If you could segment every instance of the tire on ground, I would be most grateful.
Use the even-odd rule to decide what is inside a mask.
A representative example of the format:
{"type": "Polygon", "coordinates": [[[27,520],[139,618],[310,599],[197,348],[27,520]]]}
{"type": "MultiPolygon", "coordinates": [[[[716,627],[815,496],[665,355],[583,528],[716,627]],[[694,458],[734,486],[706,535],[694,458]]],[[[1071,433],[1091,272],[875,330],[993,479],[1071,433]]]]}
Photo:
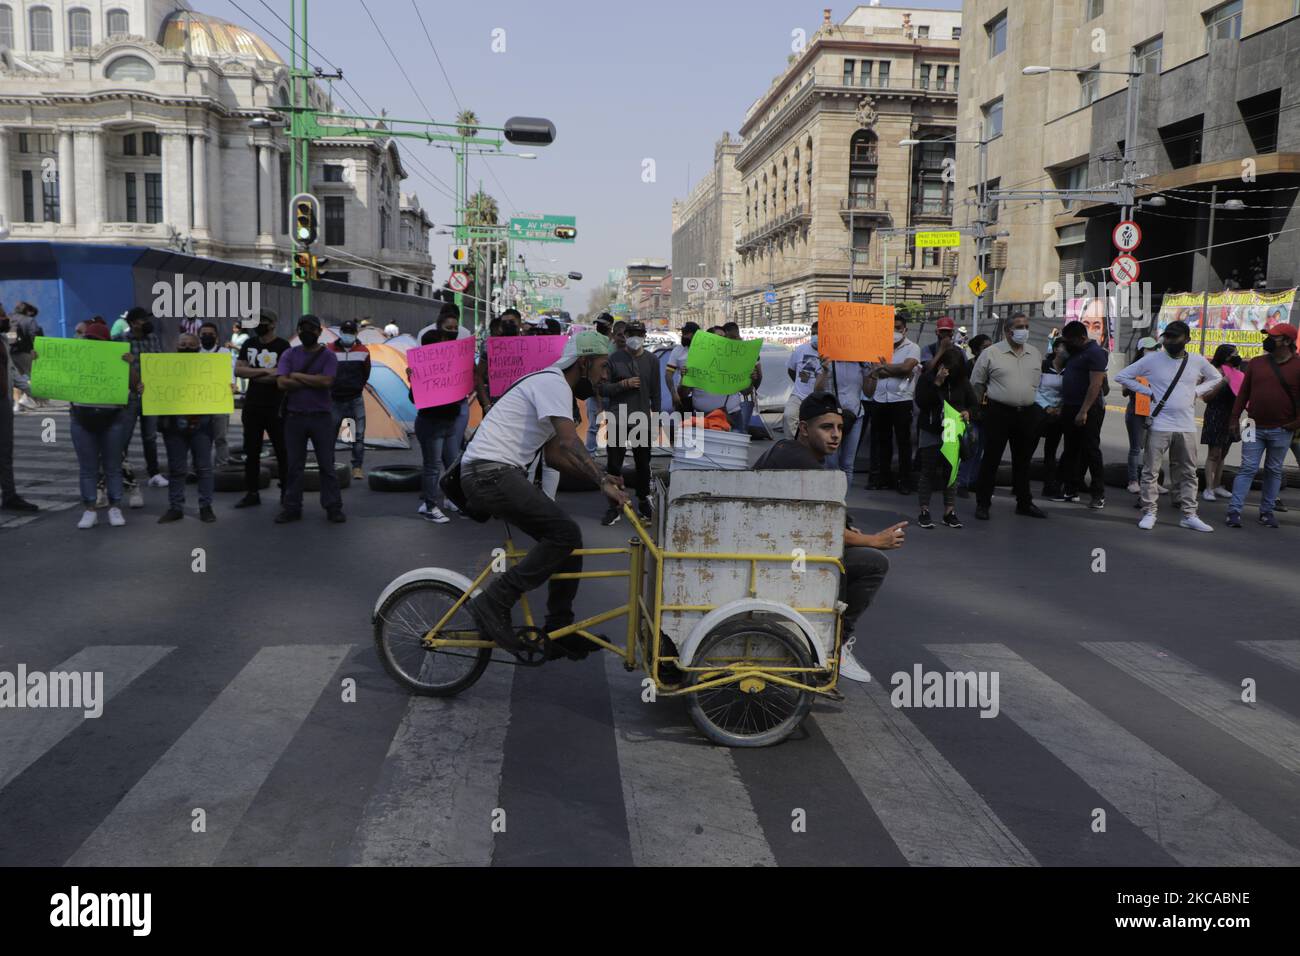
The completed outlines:
{"type": "MultiPolygon", "coordinates": [[[[321,485],[319,468],[312,462],[306,466],[304,473],[304,492],[319,492],[321,485]]],[[[335,462],[335,471],[341,489],[349,487],[351,483],[351,471],[350,464],[346,462],[335,462]]]]}
{"type": "Polygon", "coordinates": [[[411,465],[392,465],[371,470],[367,477],[369,489],[378,492],[421,492],[423,476],[422,467],[411,465]]]}

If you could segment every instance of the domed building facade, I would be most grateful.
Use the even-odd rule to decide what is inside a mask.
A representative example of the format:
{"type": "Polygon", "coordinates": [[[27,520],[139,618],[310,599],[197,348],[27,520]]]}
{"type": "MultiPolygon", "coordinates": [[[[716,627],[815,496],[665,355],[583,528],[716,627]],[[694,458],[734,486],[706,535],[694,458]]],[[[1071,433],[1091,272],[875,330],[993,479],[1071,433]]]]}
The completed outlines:
{"type": "MultiPolygon", "coordinates": [[[[290,79],[287,65],[265,39],[248,29],[196,11],[176,0],[51,0],[36,3],[0,2],[0,218],[13,239],[146,245],[276,269],[288,267],[293,249],[289,231],[289,146],[280,106],[289,103],[290,79]]],[[[329,277],[367,286],[430,296],[433,266],[427,249],[431,224],[417,198],[399,190],[406,173],[395,140],[341,138],[312,143],[310,190],[322,200],[322,256],[331,259],[329,277]]],[[[309,94],[318,109],[332,108],[326,90],[313,82],[309,94]]]]}

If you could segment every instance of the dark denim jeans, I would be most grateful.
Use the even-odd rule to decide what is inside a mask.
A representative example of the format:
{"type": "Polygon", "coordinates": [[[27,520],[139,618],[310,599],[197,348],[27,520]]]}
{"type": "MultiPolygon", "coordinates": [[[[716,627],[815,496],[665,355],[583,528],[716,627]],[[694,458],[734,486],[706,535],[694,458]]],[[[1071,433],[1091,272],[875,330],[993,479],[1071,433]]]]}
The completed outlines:
{"type": "Polygon", "coordinates": [[[128,411],[127,431],[123,445],[124,449],[128,449],[135,432],[136,421],[139,421],[142,446],[148,474],[150,478],[161,473],[157,448],[157,416],[144,416],[141,411],[141,399],[135,395],[126,407],[128,411]]]}
{"type": "Polygon", "coordinates": [[[334,445],[337,432],[334,426],[332,413],[327,411],[307,413],[291,413],[284,418],[284,439],[288,461],[288,485],[284,497],[284,510],[291,513],[300,513],[303,506],[303,491],[308,439],[312,445],[320,472],[320,503],[327,513],[342,509],[342,500],[338,477],[335,471],[335,458],[334,445]]]}
{"type": "Polygon", "coordinates": [[[120,409],[106,428],[96,429],[82,427],[75,407],[70,416],[71,436],[79,467],[79,491],[86,509],[94,509],[97,496],[97,479],[101,468],[106,480],[106,495],[111,506],[118,506],[123,496],[124,486],[121,459],[129,422],[127,408],[120,409]]]}
{"type": "Polygon", "coordinates": [[[446,450],[452,438],[457,421],[453,418],[438,419],[425,416],[417,416],[415,423],[415,434],[421,450],[423,467],[422,490],[422,500],[430,507],[444,508],[445,503],[444,496],[439,485],[440,476],[446,464],[446,450]]]}
{"type": "MultiPolygon", "coordinates": [[[[519,563],[498,575],[487,590],[492,598],[512,607],[522,595],[546,583],[554,573],[581,572],[582,558],[571,553],[583,546],[579,525],[529,480],[524,470],[503,463],[476,461],[462,467],[462,482],[468,502],[474,509],[484,511],[515,526],[538,542],[519,563]]],[[[579,580],[550,581],[544,628],[548,631],[574,623],[573,603],[579,586],[579,580]]]]}
{"type": "Polygon", "coordinates": [[[161,432],[166,450],[169,471],[168,497],[170,506],[179,509],[184,507],[186,480],[190,456],[194,461],[194,470],[198,478],[198,497],[200,507],[211,507],[213,499],[214,485],[213,461],[214,425],[210,420],[194,429],[170,428],[161,432]]]}
{"type": "Polygon", "coordinates": [[[842,627],[846,639],[854,630],[858,618],[870,605],[875,595],[879,590],[890,568],[888,557],[877,549],[866,547],[845,547],[843,557],[846,572],[841,585],[842,597],[848,606],[843,616],[842,627]]]}
{"type": "Polygon", "coordinates": [[[1083,426],[1077,426],[1074,421],[1080,410],[1080,406],[1064,405],[1061,412],[1064,446],[1061,465],[1063,490],[1067,493],[1075,493],[1083,486],[1085,470],[1090,476],[1088,490],[1094,498],[1104,498],[1105,492],[1102,451],[1100,445],[1100,436],[1105,414],[1104,404],[1099,401],[1089,410],[1086,422],[1083,426]]]}

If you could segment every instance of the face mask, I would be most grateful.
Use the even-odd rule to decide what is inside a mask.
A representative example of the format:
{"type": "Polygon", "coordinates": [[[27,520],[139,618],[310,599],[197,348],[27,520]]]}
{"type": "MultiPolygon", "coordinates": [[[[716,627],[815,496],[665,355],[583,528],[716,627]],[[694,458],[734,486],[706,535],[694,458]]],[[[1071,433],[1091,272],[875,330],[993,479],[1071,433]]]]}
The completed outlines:
{"type": "Polygon", "coordinates": [[[178,353],[187,354],[197,354],[200,350],[197,348],[190,348],[177,348],[178,353]]]}
{"type": "Polygon", "coordinates": [[[1182,342],[1176,343],[1166,340],[1164,348],[1167,354],[1173,357],[1178,357],[1184,352],[1187,342],[1182,342]]]}
{"type": "Polygon", "coordinates": [[[319,332],[313,330],[311,331],[300,331],[299,336],[301,343],[304,347],[311,348],[317,345],[319,338],[319,332]]]}
{"type": "Polygon", "coordinates": [[[818,345],[818,335],[812,335],[810,339],[810,345],[815,349],[818,345]]]}
{"type": "Polygon", "coordinates": [[[272,328],[270,325],[259,325],[256,330],[257,336],[264,338],[268,336],[271,332],[272,328]]]}
{"type": "Polygon", "coordinates": [[[340,342],[344,345],[349,347],[356,343],[356,336],[351,334],[341,334],[339,337],[340,342]]]}
{"type": "Polygon", "coordinates": [[[1029,336],[1029,329],[1013,329],[1011,336],[1013,343],[1021,345],[1027,343],[1029,336]]]}
{"type": "Polygon", "coordinates": [[[1275,351],[1277,347],[1277,343],[1275,339],[1270,337],[1263,341],[1262,348],[1265,353],[1271,353],[1275,351]]]}
{"type": "Polygon", "coordinates": [[[627,339],[627,345],[631,350],[636,351],[640,350],[644,344],[644,339],[640,337],[632,337],[627,339]]]}
{"type": "Polygon", "coordinates": [[[200,336],[200,343],[202,348],[205,349],[210,350],[215,348],[217,344],[217,337],[210,335],[200,336]]]}
{"type": "Polygon", "coordinates": [[[139,327],[141,337],[152,334],[154,330],[154,324],[150,321],[143,321],[139,327]]]}
{"type": "Polygon", "coordinates": [[[895,344],[901,343],[905,338],[906,332],[897,332],[897,330],[894,334],[894,340],[895,344]]]}

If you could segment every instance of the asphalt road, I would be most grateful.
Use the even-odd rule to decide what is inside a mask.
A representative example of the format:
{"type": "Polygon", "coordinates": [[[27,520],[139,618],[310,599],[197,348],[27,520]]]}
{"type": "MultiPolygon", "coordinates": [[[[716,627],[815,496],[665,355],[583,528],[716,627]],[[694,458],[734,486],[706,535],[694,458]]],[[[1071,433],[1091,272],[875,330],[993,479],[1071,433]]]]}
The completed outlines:
{"type": "MultiPolygon", "coordinates": [[[[158,525],[166,491],[153,489],[124,529],[75,530],[75,476],[66,444],[41,445],[32,416],[19,418],[19,484],[40,501],[71,506],[0,531],[5,597],[0,619],[0,670],[100,670],[106,675],[104,715],[86,720],[80,711],[0,709],[0,865],[123,864],[461,864],[1272,865],[1300,863],[1300,655],[1295,580],[1300,511],[1281,515],[1283,528],[1183,532],[1166,506],[1156,531],[1141,533],[1123,492],[1102,512],[1046,502],[1047,522],[1015,517],[1001,492],[990,523],[968,520],[965,529],[912,530],[860,632],[856,654],[876,680],[845,687],[845,703],[818,703],[798,734],[775,748],[733,752],[705,744],[679,702],[642,703],[640,681],[609,654],[529,670],[494,664],[477,685],[450,702],[408,696],[385,675],[373,650],[370,611],[384,584],[407,569],[429,565],[476,571],[499,543],[499,525],[423,523],[413,495],[346,490],[347,525],[331,526],[310,500],[303,523],[274,527],[272,509],[232,511],[235,495],[218,496],[219,523],[158,525]],[[1000,675],[999,715],[986,719],[974,709],[892,707],[892,677],[919,666],[926,671],[979,669],[1000,675]],[[1254,686],[1255,702],[1242,703],[1243,680],[1254,686]]],[[[914,500],[854,488],[849,504],[864,529],[916,517],[914,500]]],[[[562,496],[593,547],[625,542],[628,527],[600,528],[595,494],[562,496]]],[[[579,613],[619,603],[615,584],[584,582],[579,613]]],[[[371,461],[416,460],[415,453],[370,454],[371,461]]],[[[1221,526],[1223,505],[1206,505],[1206,514],[1221,526]]]]}

